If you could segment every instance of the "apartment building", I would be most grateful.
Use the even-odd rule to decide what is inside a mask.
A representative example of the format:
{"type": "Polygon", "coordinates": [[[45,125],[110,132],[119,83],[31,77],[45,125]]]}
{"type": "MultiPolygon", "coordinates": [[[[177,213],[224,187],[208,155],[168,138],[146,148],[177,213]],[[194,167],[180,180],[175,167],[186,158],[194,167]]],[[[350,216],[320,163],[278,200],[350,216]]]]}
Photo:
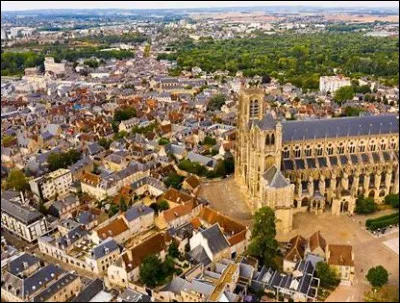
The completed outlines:
{"type": "Polygon", "coordinates": [[[48,224],[43,214],[42,214],[31,206],[24,204],[18,198],[18,193],[16,197],[9,199],[6,197],[1,199],[1,227],[6,229],[29,243],[36,241],[39,237],[48,232],[48,224]]]}
{"type": "Polygon", "coordinates": [[[68,169],[59,169],[46,175],[35,179],[29,182],[31,190],[34,195],[36,200],[41,201],[48,201],[53,200],[57,198],[62,198],[68,195],[72,181],[72,172],[68,169]]]}

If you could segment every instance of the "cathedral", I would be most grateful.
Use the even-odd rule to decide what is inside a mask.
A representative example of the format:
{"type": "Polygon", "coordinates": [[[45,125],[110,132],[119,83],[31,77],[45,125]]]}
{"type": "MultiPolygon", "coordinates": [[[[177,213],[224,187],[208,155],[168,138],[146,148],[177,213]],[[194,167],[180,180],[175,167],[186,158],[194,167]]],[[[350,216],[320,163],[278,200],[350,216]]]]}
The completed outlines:
{"type": "Polygon", "coordinates": [[[272,114],[264,112],[264,89],[251,87],[240,90],[239,102],[238,131],[235,158],[235,178],[247,193],[252,211],[264,206],[269,206],[275,210],[277,221],[277,229],[286,233],[292,229],[293,215],[298,212],[310,211],[315,213],[328,212],[337,215],[354,213],[356,197],[362,195],[374,198],[379,204],[387,194],[399,192],[399,168],[398,164],[399,138],[399,121],[397,115],[387,115],[296,121],[277,121],[272,114]]]}

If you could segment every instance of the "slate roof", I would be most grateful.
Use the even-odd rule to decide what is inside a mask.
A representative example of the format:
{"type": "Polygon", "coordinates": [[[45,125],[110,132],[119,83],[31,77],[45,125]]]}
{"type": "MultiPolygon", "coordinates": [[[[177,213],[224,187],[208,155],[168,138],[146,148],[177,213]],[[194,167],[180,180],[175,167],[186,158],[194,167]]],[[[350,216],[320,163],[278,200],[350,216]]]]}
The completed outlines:
{"type": "Polygon", "coordinates": [[[282,122],[283,134],[283,143],[299,140],[308,140],[313,139],[342,137],[353,136],[382,134],[397,133],[399,132],[399,121],[397,116],[393,115],[380,115],[376,116],[371,116],[351,117],[327,119],[296,121],[288,121],[282,122]]]}
{"type": "Polygon", "coordinates": [[[134,205],[126,211],[124,215],[127,221],[130,222],[142,216],[152,213],[154,213],[154,211],[153,209],[142,204],[137,204],[139,205],[134,205]]]}
{"type": "Polygon", "coordinates": [[[102,258],[107,255],[119,249],[118,245],[114,239],[110,237],[109,237],[98,245],[96,246],[92,249],[93,257],[94,259],[98,259],[102,258]]]}
{"type": "Polygon", "coordinates": [[[21,273],[24,269],[24,265],[22,264],[26,263],[28,268],[33,265],[40,262],[40,259],[32,255],[25,253],[23,253],[23,254],[13,260],[9,262],[7,270],[12,274],[17,275],[21,273]]]}
{"type": "Polygon", "coordinates": [[[71,302],[90,302],[98,293],[104,289],[104,285],[102,280],[100,279],[95,279],[86,286],[71,302]]]}
{"type": "Polygon", "coordinates": [[[75,274],[69,273],[67,273],[64,275],[49,286],[47,286],[44,290],[33,297],[33,302],[45,302],[56,293],[60,291],[63,288],[70,284],[74,281],[80,277],[75,274]]]}
{"type": "Polygon", "coordinates": [[[214,225],[207,229],[201,232],[204,238],[207,239],[209,248],[210,248],[211,252],[215,255],[226,249],[230,246],[229,243],[223,234],[220,228],[219,224],[214,224],[214,225]]]}
{"type": "Polygon", "coordinates": [[[29,206],[20,204],[20,203],[13,202],[3,199],[1,199],[1,211],[6,213],[24,223],[25,224],[29,224],[34,222],[42,218],[44,216],[40,212],[33,208],[29,206]]]}
{"type": "Polygon", "coordinates": [[[131,289],[127,288],[128,289],[125,289],[123,293],[120,294],[119,298],[120,298],[122,302],[151,302],[151,297],[147,295],[143,294],[131,289]]]}
{"type": "Polygon", "coordinates": [[[189,257],[193,259],[198,264],[202,264],[205,266],[209,265],[212,262],[208,256],[204,248],[200,245],[187,253],[189,257]]]}
{"type": "Polygon", "coordinates": [[[273,165],[264,173],[263,178],[268,181],[268,185],[269,187],[278,188],[282,188],[287,186],[291,184],[290,183],[283,175],[281,171],[277,169],[275,165],[273,165]]]}
{"type": "Polygon", "coordinates": [[[270,130],[275,129],[277,122],[270,113],[268,113],[260,120],[254,122],[254,124],[258,126],[261,130],[270,130]]]}

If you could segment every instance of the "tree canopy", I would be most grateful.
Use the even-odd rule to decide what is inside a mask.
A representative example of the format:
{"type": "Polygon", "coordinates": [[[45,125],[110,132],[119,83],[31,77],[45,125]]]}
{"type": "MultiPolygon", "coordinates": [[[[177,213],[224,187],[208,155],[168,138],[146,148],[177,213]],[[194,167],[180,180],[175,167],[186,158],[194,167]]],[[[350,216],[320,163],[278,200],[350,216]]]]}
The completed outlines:
{"type": "Polygon", "coordinates": [[[389,204],[390,205],[394,208],[399,208],[399,195],[397,194],[390,194],[386,196],[384,200],[385,204],[389,204]]]}
{"type": "Polygon", "coordinates": [[[351,86],[346,86],[342,87],[337,90],[336,91],[334,95],[334,100],[338,103],[342,103],[353,99],[354,95],[353,87],[351,86]]]}
{"type": "Polygon", "coordinates": [[[381,287],[387,283],[388,281],[388,273],[386,269],[383,266],[379,265],[380,266],[373,267],[369,269],[367,274],[366,277],[367,279],[373,287],[381,287]]]}
{"type": "Polygon", "coordinates": [[[327,287],[331,286],[335,286],[340,282],[335,271],[334,272],[326,262],[321,261],[316,264],[316,270],[317,276],[320,280],[321,284],[321,286],[327,287]]]}
{"type": "Polygon", "coordinates": [[[227,70],[233,75],[239,70],[243,71],[244,77],[258,75],[262,77],[266,75],[276,78],[282,83],[290,82],[300,88],[309,87],[316,87],[316,79],[323,75],[334,75],[334,69],[352,77],[360,77],[366,75],[388,79],[392,85],[397,85],[399,65],[398,59],[399,53],[397,44],[398,38],[367,37],[362,33],[349,33],[325,32],[299,35],[295,33],[288,33],[276,35],[268,35],[260,34],[253,38],[240,38],[221,40],[208,39],[195,43],[191,41],[183,41],[174,47],[177,53],[159,55],[160,59],[176,60],[178,64],[176,71],[189,70],[196,65],[206,72],[214,72],[218,70],[227,70]]]}
{"type": "Polygon", "coordinates": [[[28,189],[29,189],[29,184],[23,172],[22,171],[17,169],[12,169],[14,170],[11,170],[6,180],[6,188],[8,189],[12,189],[18,191],[24,191],[28,189]]]}
{"type": "Polygon", "coordinates": [[[263,261],[266,266],[275,266],[274,258],[277,254],[278,248],[277,242],[275,239],[276,234],[275,215],[274,211],[268,207],[263,207],[258,210],[255,214],[254,219],[254,224],[251,237],[251,241],[249,247],[249,253],[254,256],[258,257],[263,261]]]}
{"type": "Polygon", "coordinates": [[[376,211],[377,207],[375,203],[373,198],[369,197],[359,196],[356,201],[356,203],[355,212],[361,214],[368,214],[372,213],[376,211]]]}
{"type": "Polygon", "coordinates": [[[77,162],[81,157],[81,153],[74,149],[71,149],[70,151],[57,153],[52,153],[48,156],[47,161],[50,171],[54,171],[61,168],[66,168],[71,165],[77,162]]]}

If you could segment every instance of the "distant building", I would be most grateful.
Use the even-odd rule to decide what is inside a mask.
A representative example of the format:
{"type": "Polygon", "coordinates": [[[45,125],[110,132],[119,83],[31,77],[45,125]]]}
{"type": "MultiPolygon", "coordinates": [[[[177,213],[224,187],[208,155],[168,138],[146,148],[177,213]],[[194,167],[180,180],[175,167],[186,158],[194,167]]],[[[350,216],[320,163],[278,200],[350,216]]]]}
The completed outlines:
{"type": "Polygon", "coordinates": [[[55,74],[56,76],[65,74],[65,64],[63,63],[56,63],[53,57],[46,57],[44,63],[45,70],[46,74],[48,72],[55,74]]]}
{"type": "Polygon", "coordinates": [[[40,200],[47,201],[52,199],[65,197],[69,192],[70,187],[72,183],[72,175],[70,170],[66,169],[59,169],[46,175],[35,179],[30,181],[30,185],[31,189],[34,194],[36,199],[40,201],[40,200]]]}
{"type": "Polygon", "coordinates": [[[39,237],[48,232],[47,222],[41,213],[28,205],[22,204],[18,194],[13,197],[7,197],[6,193],[2,193],[1,206],[1,227],[6,229],[30,243],[38,239],[39,237]]]}
{"type": "Polygon", "coordinates": [[[31,255],[24,253],[16,258],[11,259],[5,267],[4,273],[2,271],[1,298],[2,302],[67,302],[79,292],[81,288],[81,281],[78,275],[65,271],[58,266],[53,264],[44,265],[41,260],[31,255]]]}
{"type": "Polygon", "coordinates": [[[342,87],[346,86],[350,86],[351,84],[350,78],[342,76],[343,75],[340,75],[336,76],[324,76],[320,77],[320,86],[319,84],[320,91],[325,93],[329,91],[331,93],[335,92],[337,90],[342,87]]]}
{"type": "Polygon", "coordinates": [[[7,35],[6,31],[2,28],[1,29],[1,40],[7,40],[7,35]]]}

